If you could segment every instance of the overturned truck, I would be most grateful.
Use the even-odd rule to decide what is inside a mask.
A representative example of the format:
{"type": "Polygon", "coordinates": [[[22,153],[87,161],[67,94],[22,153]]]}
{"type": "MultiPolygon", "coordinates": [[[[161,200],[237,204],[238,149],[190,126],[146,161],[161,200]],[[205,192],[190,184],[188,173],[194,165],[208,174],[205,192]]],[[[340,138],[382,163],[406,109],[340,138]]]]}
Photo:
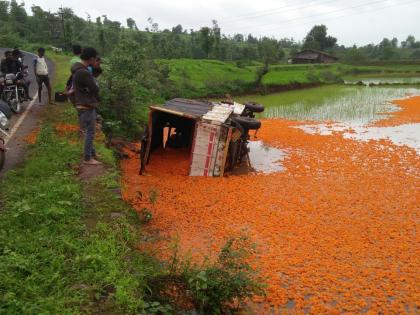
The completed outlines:
{"type": "Polygon", "coordinates": [[[231,101],[211,102],[177,98],[159,106],[150,106],[149,121],[147,129],[142,140],[140,175],[144,172],[147,165],[153,157],[153,152],[160,148],[182,148],[189,151],[189,176],[223,176],[226,172],[231,171],[237,166],[249,161],[248,149],[249,131],[253,130],[257,131],[261,126],[261,122],[255,118],[255,113],[260,113],[264,111],[264,107],[254,102],[249,102],[245,104],[241,104],[231,101]]]}

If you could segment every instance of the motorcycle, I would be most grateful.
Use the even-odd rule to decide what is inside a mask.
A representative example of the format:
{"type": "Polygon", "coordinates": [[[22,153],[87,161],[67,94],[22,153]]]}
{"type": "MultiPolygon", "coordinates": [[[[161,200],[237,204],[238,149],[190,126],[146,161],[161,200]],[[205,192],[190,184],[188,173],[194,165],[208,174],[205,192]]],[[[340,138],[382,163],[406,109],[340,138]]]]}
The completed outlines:
{"type": "Polygon", "coordinates": [[[26,68],[23,72],[19,72],[15,74],[11,73],[7,74],[2,78],[0,79],[1,91],[1,99],[9,104],[11,110],[15,113],[20,113],[22,109],[22,103],[27,97],[23,84],[25,84],[24,77],[28,75],[26,68]]]}
{"type": "Polygon", "coordinates": [[[9,136],[7,132],[9,128],[9,118],[10,120],[12,114],[8,105],[2,101],[0,101],[0,171],[1,171],[4,165],[5,161],[6,151],[5,142],[5,138],[9,136]]]}

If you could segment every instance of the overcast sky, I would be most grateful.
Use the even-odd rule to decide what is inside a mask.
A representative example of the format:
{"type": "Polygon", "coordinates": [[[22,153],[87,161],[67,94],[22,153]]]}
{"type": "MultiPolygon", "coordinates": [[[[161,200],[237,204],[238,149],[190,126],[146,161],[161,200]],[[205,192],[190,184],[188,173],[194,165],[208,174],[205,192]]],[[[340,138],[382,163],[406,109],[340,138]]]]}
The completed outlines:
{"type": "Polygon", "coordinates": [[[99,1],[69,0],[61,2],[56,0],[39,0],[33,1],[25,0],[28,11],[33,4],[41,6],[45,10],[56,11],[60,5],[72,8],[78,16],[87,17],[88,12],[93,18],[106,14],[110,19],[120,21],[125,25],[126,18],[131,17],[135,20],[139,28],[143,29],[148,26],[147,18],[151,17],[158,23],[160,29],[169,28],[178,24],[188,29],[192,28],[197,29],[202,26],[210,26],[213,19],[217,20],[224,34],[250,33],[256,36],[272,36],[277,38],[292,37],[297,40],[302,40],[311,27],[316,24],[326,24],[330,34],[338,38],[338,43],[346,46],[355,44],[360,45],[379,42],[385,37],[391,38],[396,36],[401,42],[411,33],[420,41],[420,0],[293,0],[252,0],[248,1],[240,0],[168,0],[103,0],[99,1]]]}

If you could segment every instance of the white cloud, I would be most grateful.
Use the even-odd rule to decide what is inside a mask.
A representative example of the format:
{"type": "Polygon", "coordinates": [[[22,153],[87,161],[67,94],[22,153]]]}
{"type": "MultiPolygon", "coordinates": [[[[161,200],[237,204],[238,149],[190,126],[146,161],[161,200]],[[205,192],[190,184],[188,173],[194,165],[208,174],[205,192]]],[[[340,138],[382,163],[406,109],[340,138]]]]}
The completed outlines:
{"type": "MultiPolygon", "coordinates": [[[[403,41],[410,33],[420,39],[420,20],[417,15],[420,11],[420,1],[410,0],[357,0],[353,1],[337,0],[263,0],[255,1],[233,0],[226,1],[218,0],[207,1],[199,0],[180,0],[176,1],[158,0],[151,1],[121,0],[103,0],[99,2],[90,2],[79,0],[69,0],[62,5],[72,8],[79,16],[86,17],[86,13],[90,14],[92,18],[105,14],[111,19],[120,21],[125,24],[126,18],[130,17],[134,18],[140,28],[146,28],[148,17],[152,17],[162,28],[169,28],[180,23],[186,29],[192,28],[197,29],[202,26],[210,25],[213,19],[218,20],[223,32],[227,34],[241,33],[246,34],[251,33],[257,36],[292,37],[298,40],[302,39],[314,24],[326,24],[329,29],[329,33],[338,38],[338,42],[345,45],[377,43],[384,37],[396,37],[403,41]]],[[[25,1],[27,8],[34,4],[38,5],[47,10],[56,11],[60,5],[54,0],[42,0],[32,1],[25,1]]]]}

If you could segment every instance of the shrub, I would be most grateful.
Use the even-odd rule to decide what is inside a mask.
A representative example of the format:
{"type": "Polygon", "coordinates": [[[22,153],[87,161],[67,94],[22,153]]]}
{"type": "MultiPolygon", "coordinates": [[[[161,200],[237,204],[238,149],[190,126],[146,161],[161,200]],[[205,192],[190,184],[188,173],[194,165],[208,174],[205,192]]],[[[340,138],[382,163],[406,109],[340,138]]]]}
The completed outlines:
{"type": "Polygon", "coordinates": [[[174,251],[172,256],[167,264],[166,269],[170,271],[153,279],[148,286],[155,288],[156,292],[160,292],[161,296],[152,296],[151,299],[156,300],[162,297],[162,293],[166,292],[167,300],[162,300],[163,303],[177,304],[178,307],[190,309],[193,308],[200,314],[226,314],[231,313],[242,305],[246,299],[255,295],[264,295],[264,286],[255,270],[249,265],[248,261],[251,255],[255,253],[255,248],[246,237],[228,239],[215,261],[211,262],[208,260],[201,264],[192,264],[190,260],[182,261],[179,256],[178,246],[174,245],[174,251]]]}
{"type": "Polygon", "coordinates": [[[319,82],[320,80],[318,76],[311,70],[307,73],[307,78],[309,82],[319,82]]]}
{"type": "Polygon", "coordinates": [[[101,79],[101,92],[102,100],[100,110],[101,115],[108,121],[104,128],[108,136],[121,135],[131,138],[138,138],[147,117],[147,105],[153,103],[162,101],[162,84],[160,80],[164,81],[166,77],[162,75],[154,61],[148,58],[146,52],[138,43],[123,38],[114,49],[110,57],[105,60],[104,67],[106,71],[101,79]]]}
{"type": "Polygon", "coordinates": [[[335,73],[334,73],[330,71],[324,71],[320,73],[322,79],[326,82],[334,82],[339,83],[343,82],[342,78],[335,73]]]}

